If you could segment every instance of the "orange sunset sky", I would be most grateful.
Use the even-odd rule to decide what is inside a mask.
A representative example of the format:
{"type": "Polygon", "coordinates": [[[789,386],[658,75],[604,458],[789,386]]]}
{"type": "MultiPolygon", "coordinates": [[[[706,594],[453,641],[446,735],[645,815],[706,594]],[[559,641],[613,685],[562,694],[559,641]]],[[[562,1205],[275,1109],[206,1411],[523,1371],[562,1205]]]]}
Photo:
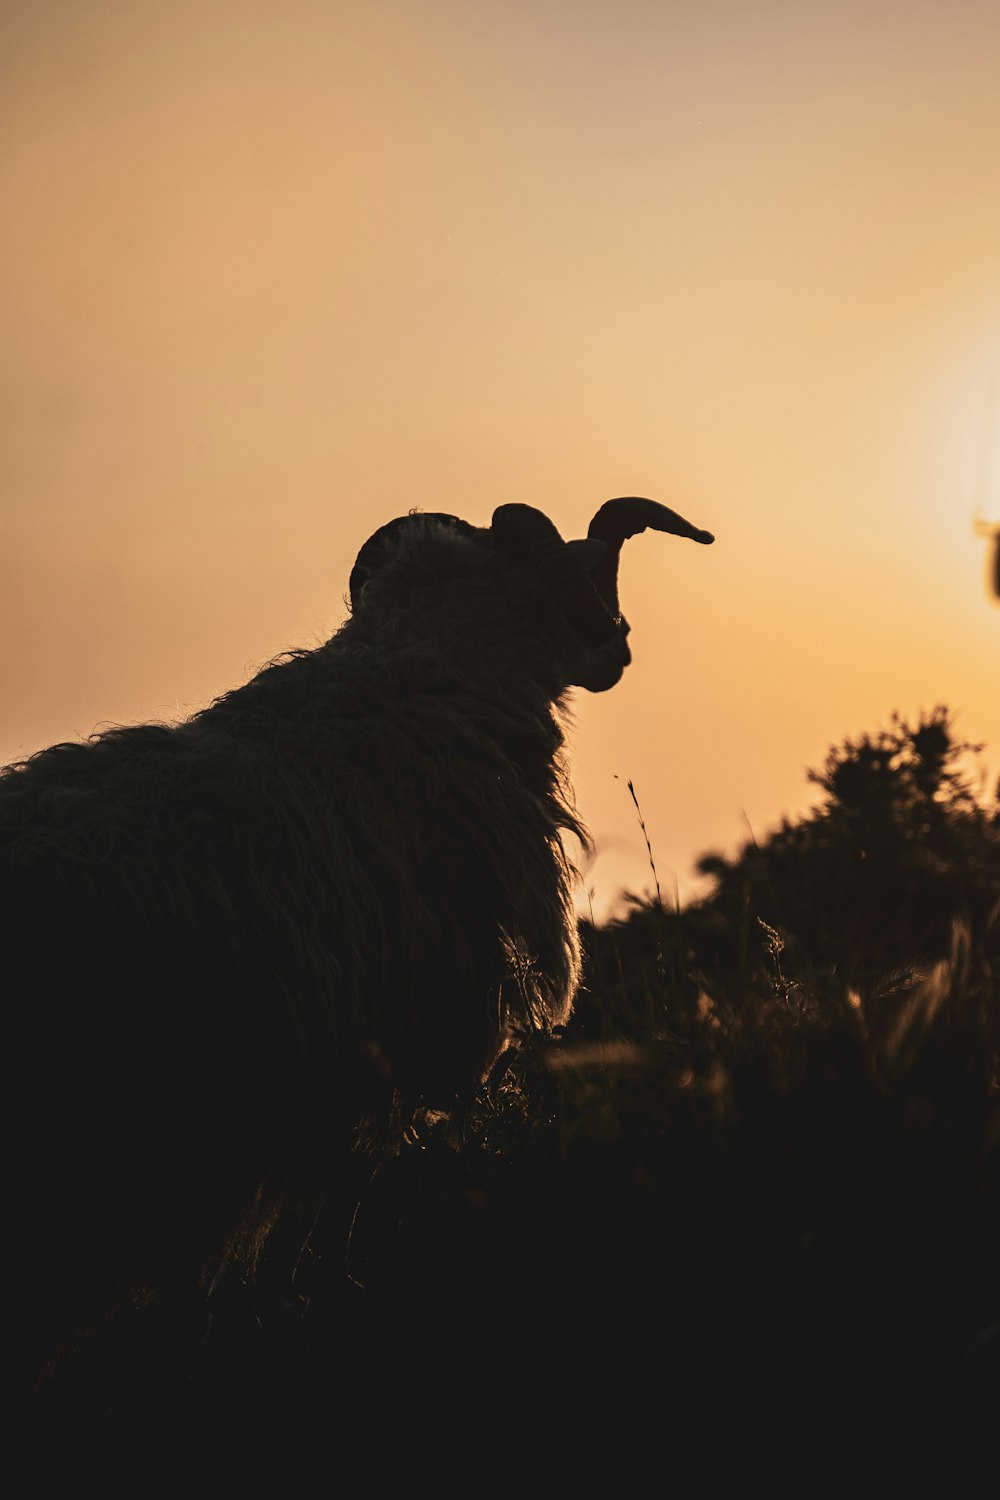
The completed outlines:
{"type": "Polygon", "coordinates": [[[0,0],[0,762],[114,722],[187,715],[288,646],[315,644],[339,625],[352,559],[371,530],[415,505],[482,523],[510,499],[542,506],[570,537],[610,495],[647,494],[717,534],[714,548],[647,534],[625,545],[620,583],[635,662],[613,693],[577,697],[573,757],[579,805],[599,847],[585,880],[598,916],[611,911],[620,888],[651,885],[646,849],[626,781],[635,783],[666,899],[696,895],[695,856],[761,834],[812,803],[805,774],[835,742],[947,702],[964,737],[988,744],[972,768],[995,781],[1000,765],[1000,603],[986,589],[988,531],[1000,518],[1000,4],[984,0],[263,0],[0,0]]]}

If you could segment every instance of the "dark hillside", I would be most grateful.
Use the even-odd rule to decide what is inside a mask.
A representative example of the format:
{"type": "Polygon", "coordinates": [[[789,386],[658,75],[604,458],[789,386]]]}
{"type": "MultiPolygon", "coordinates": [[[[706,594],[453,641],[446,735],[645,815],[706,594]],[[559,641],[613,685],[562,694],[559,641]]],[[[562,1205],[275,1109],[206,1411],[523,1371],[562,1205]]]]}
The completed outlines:
{"type": "Polygon", "coordinates": [[[962,752],[941,709],[913,729],[896,720],[889,733],[844,744],[817,777],[828,797],[822,809],[730,860],[705,859],[717,887],[709,900],[677,914],[643,903],[617,924],[585,930],[588,983],[562,1037],[527,1039],[503,1056],[472,1109],[460,1119],[433,1113],[363,1123],[344,1187],[316,1210],[290,1207],[262,1259],[255,1286],[223,1278],[204,1303],[143,1308],[103,1332],[48,1394],[36,1419],[44,1445],[72,1431],[111,1447],[141,1431],[157,1442],[193,1434],[352,1434],[368,1442],[484,1422],[580,1423],[589,1412],[679,1410],[699,1391],[748,1403],[762,1392],[831,1412],[831,1393],[849,1391],[858,1412],[898,1396],[914,1410],[962,1410],[975,1426],[993,1398],[1000,1369],[1000,1026],[1000,860],[997,800],[981,802],[957,769],[962,752]]]}

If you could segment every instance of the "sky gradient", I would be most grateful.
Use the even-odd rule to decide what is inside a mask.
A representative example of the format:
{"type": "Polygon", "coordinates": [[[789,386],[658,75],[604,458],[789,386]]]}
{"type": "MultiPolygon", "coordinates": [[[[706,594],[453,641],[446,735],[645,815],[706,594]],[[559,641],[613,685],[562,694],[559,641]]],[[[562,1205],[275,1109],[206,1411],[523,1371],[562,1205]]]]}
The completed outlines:
{"type": "Polygon", "coordinates": [[[715,0],[346,0],[23,0],[1,0],[0,22],[0,763],[107,724],[186,716],[288,646],[316,644],[339,626],[353,557],[376,526],[416,505],[487,525],[495,505],[517,499],[546,509],[566,537],[579,534],[610,495],[648,494],[717,534],[712,549],[648,533],[625,545],[620,580],[635,662],[612,694],[576,697],[572,755],[580,810],[598,842],[583,897],[605,916],[622,887],[649,888],[652,873],[627,781],[635,785],[665,898],[694,896],[693,859],[708,848],[729,851],[812,803],[805,768],[822,764],[829,744],[947,702],[964,737],[988,744],[974,768],[994,782],[1000,770],[1000,605],[987,591],[987,528],[1000,522],[1000,15],[996,0],[804,0],[736,5],[715,0]]]}

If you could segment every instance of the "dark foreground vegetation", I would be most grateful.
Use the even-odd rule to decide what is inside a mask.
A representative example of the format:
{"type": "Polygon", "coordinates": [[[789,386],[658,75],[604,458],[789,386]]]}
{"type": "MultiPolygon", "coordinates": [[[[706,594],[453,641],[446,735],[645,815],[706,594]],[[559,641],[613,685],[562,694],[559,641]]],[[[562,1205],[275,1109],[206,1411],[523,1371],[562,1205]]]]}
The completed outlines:
{"type": "Polygon", "coordinates": [[[813,778],[824,793],[818,810],[728,858],[705,857],[714,893],[679,913],[639,900],[621,921],[586,929],[587,984],[563,1036],[526,1038],[502,1056],[470,1109],[363,1121],[319,1211],[288,1205],[250,1284],[229,1274],[198,1299],[185,1295],[126,1313],[98,1334],[45,1392],[31,1423],[40,1460],[143,1440],[153,1453],[222,1436],[245,1454],[269,1437],[363,1447],[371,1460],[422,1469],[474,1428],[504,1448],[512,1432],[563,1433],[578,1455],[587,1431],[620,1433],[625,1456],[642,1430],[666,1445],[682,1443],[691,1406],[715,1413],[769,1399],[779,1426],[808,1409],[829,1414],[842,1440],[899,1398],[911,1413],[962,1410],[976,1432],[996,1427],[1000,1337],[1000,1026],[1000,793],[975,788],[948,711],[838,746],[813,778]]]}

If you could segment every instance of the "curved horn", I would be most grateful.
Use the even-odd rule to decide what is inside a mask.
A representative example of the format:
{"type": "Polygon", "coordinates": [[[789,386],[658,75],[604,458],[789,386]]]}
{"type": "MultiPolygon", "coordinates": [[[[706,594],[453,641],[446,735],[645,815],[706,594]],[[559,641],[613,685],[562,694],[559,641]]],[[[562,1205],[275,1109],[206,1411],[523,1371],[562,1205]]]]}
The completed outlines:
{"type": "Polygon", "coordinates": [[[429,513],[415,511],[384,524],[361,547],[349,580],[349,592],[352,608],[357,605],[361,590],[371,576],[383,563],[388,545],[397,534],[408,527],[429,521],[441,523],[463,533],[472,533],[477,529],[458,517],[443,513],[429,513]]]}
{"type": "Polygon", "coordinates": [[[493,514],[492,530],[497,542],[505,551],[533,567],[548,584],[562,611],[585,646],[602,646],[617,634],[618,625],[590,578],[601,563],[595,560],[596,549],[593,542],[566,542],[552,521],[542,512],[526,504],[512,503],[498,507],[493,514]]]}
{"type": "Polygon", "coordinates": [[[620,614],[618,599],[618,569],[621,546],[626,539],[648,528],[688,538],[702,544],[711,544],[715,539],[712,533],[698,528],[674,511],[659,503],[642,497],[620,497],[606,501],[596,513],[588,529],[588,537],[604,542],[607,548],[606,556],[593,568],[591,576],[611,614],[616,617],[620,614]]]}

